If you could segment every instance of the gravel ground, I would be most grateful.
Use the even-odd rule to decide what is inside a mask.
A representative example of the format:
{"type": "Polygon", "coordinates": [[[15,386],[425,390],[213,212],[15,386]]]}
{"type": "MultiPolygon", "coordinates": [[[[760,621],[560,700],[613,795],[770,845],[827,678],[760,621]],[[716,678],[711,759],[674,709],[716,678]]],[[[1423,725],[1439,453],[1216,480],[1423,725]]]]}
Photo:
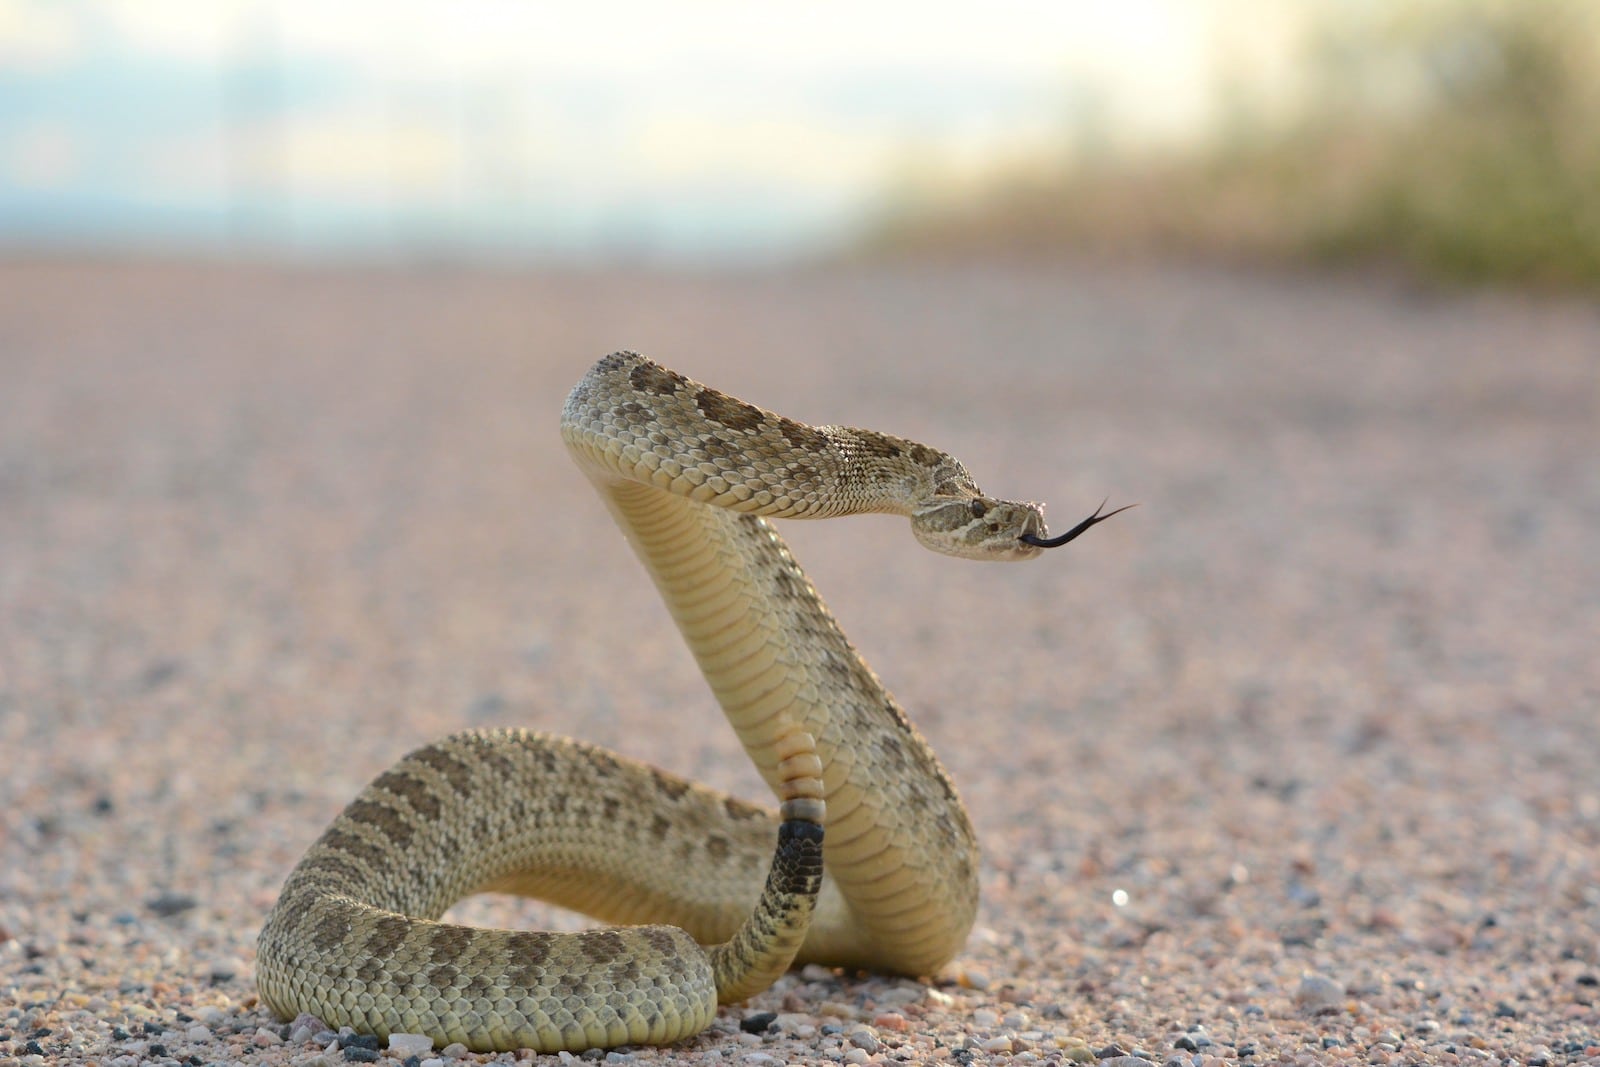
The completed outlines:
{"type": "MultiPolygon", "coordinates": [[[[467,725],[534,724],[606,744],[756,798],[761,789],[637,565],[557,441],[563,394],[597,355],[625,346],[790,416],[898,431],[956,453],[991,493],[1052,500],[1057,529],[1109,498],[1142,504],[1062,552],[1016,568],[965,563],[921,552],[898,519],[788,525],[786,532],[845,626],[940,750],[972,809],[986,849],[980,922],[961,958],[924,982],[805,969],[677,1048],[624,1050],[601,1060],[769,1065],[786,1062],[1600,1063],[1600,310],[1588,303],[1422,293],[1380,281],[1250,276],[1190,268],[857,267],[733,276],[9,262],[0,275],[0,1065],[401,1062],[268,1017],[253,992],[254,935],[292,862],[361,785],[412,746],[467,725]]],[[[456,909],[465,921],[572,927],[579,920],[526,902],[486,897],[456,909]]]]}

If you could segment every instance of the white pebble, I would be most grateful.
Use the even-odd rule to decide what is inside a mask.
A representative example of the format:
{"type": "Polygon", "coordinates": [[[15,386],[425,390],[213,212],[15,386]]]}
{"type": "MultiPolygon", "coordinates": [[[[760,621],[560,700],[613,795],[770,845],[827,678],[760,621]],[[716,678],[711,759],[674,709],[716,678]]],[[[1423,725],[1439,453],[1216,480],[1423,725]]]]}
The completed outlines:
{"type": "Polygon", "coordinates": [[[328,1028],[321,1018],[313,1014],[302,1012],[295,1017],[291,1024],[291,1030],[298,1030],[302,1028],[307,1030],[312,1034],[316,1034],[328,1028]]]}
{"type": "Polygon", "coordinates": [[[196,1024],[188,1027],[185,1033],[186,1039],[193,1043],[206,1043],[212,1039],[212,1031],[204,1025],[196,1024]]]}
{"type": "Polygon", "coordinates": [[[253,1044],[260,1047],[269,1047],[283,1044],[283,1038],[276,1032],[263,1027],[258,1029],[252,1037],[253,1044]]]}
{"type": "Polygon", "coordinates": [[[442,1058],[436,1057],[429,1057],[421,1060],[420,1067],[444,1067],[444,1062],[442,1058]]]}
{"type": "Polygon", "coordinates": [[[1013,1047],[1010,1037],[999,1036],[983,1041],[980,1047],[984,1052],[1011,1052],[1013,1047]]]}
{"type": "Polygon", "coordinates": [[[870,1062],[870,1057],[868,1053],[861,1048],[853,1047],[845,1051],[844,1057],[847,1062],[858,1065],[863,1065],[870,1062]]]}
{"type": "Polygon", "coordinates": [[[388,1050],[403,1059],[408,1056],[422,1054],[433,1050],[433,1039],[427,1035],[408,1033],[390,1033],[388,1041],[388,1050]]]}
{"type": "Polygon", "coordinates": [[[1294,1003],[1301,1009],[1317,1013],[1337,1010],[1344,1005],[1346,996],[1344,986],[1322,975],[1311,973],[1303,977],[1294,994],[1294,1003]]]}
{"type": "Polygon", "coordinates": [[[927,998],[929,990],[921,985],[903,985],[885,991],[877,1000],[880,1009],[888,1009],[918,1003],[927,998]]]}
{"type": "Polygon", "coordinates": [[[1000,1021],[999,1015],[993,1011],[986,1009],[979,1009],[973,1012],[972,1019],[973,1023],[979,1027],[990,1028],[997,1026],[1000,1021]]]}

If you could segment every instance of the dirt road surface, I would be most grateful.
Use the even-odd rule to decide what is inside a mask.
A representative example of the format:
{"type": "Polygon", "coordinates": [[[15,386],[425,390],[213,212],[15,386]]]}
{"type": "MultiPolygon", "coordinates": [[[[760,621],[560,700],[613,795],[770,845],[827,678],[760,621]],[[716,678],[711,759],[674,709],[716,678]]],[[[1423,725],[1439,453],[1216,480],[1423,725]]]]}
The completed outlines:
{"type": "MultiPolygon", "coordinates": [[[[981,565],[929,555],[890,517],[784,526],[816,586],[949,765],[985,842],[982,914],[965,953],[943,973],[918,980],[800,971],[681,1047],[613,1052],[624,1063],[1074,1062],[1133,1055],[1156,1063],[1600,1063],[1600,308],[1580,301],[1418,292],[1393,283],[1168,267],[859,266],[751,275],[12,262],[0,276],[0,1063],[346,1063],[352,1056],[274,1022],[254,997],[254,936],[293,861],[360,786],[413,746],[466,726],[533,725],[598,742],[757,799],[762,789],[620,535],[561,449],[555,426],[563,395],[597,356],[627,347],[788,416],[891,430],[954,452],[992,494],[1048,501],[1057,530],[1109,500],[1141,506],[1029,565],[981,565]],[[757,1012],[780,1013],[766,1034],[738,1026],[757,1012]]],[[[573,927],[574,917],[498,897],[457,908],[465,921],[573,927]]]]}

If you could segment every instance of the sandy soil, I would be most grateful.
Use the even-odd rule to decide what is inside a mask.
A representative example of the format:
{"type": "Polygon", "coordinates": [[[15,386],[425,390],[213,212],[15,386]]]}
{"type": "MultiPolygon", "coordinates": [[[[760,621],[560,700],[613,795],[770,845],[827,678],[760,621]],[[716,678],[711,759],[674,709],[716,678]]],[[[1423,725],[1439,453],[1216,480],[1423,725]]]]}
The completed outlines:
{"type": "MultiPolygon", "coordinates": [[[[991,493],[1048,500],[1058,529],[1109,498],[1142,506],[1029,566],[982,566],[923,553],[894,518],[787,526],[786,533],[850,633],[945,757],[985,839],[982,915],[963,957],[922,983],[808,969],[678,1048],[612,1053],[639,1062],[1072,1062],[1129,1054],[1160,1063],[1600,1063],[1600,309],[1578,302],[1419,293],[1386,282],[1247,276],[1190,268],[862,267],[735,276],[11,263],[0,278],[0,1063],[341,1063],[363,1057],[277,1027],[253,994],[253,943],[260,922],[298,854],[363,783],[412,746],[467,725],[532,724],[596,741],[757,798],[761,790],[637,565],[558,443],[555,418],[566,390],[599,354],[628,347],[789,416],[896,431],[957,453],[991,493]],[[782,1013],[768,1033],[745,1034],[738,1023],[761,1010],[782,1013]]],[[[457,909],[469,921],[574,925],[538,906],[493,898],[457,909]]]]}

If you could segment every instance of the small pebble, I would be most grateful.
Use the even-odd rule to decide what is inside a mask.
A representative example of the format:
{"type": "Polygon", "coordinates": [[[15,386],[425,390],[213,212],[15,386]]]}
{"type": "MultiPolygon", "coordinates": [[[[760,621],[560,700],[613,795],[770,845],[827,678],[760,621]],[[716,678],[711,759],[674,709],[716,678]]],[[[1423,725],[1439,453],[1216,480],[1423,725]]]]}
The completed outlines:
{"type": "Polygon", "coordinates": [[[348,1062],[371,1063],[380,1060],[380,1053],[375,1049],[352,1045],[345,1048],[343,1052],[344,1059],[348,1062]]]}
{"type": "Polygon", "coordinates": [[[869,1054],[879,1051],[881,1045],[876,1035],[866,1028],[858,1028],[849,1033],[848,1040],[852,1046],[863,1050],[869,1054]]]}
{"type": "Polygon", "coordinates": [[[1307,974],[1301,980],[1294,993],[1294,1002],[1296,1006],[1305,1011],[1316,1014],[1338,1011],[1343,1008],[1346,998],[1344,986],[1320,974],[1307,974]]]}
{"type": "Polygon", "coordinates": [[[979,1047],[986,1052],[1013,1052],[1013,1043],[1011,1038],[1003,1036],[998,1036],[984,1040],[979,1047]]]}
{"type": "Polygon", "coordinates": [[[146,901],[146,907],[154,914],[161,917],[173,916],[196,907],[198,902],[193,896],[169,891],[164,891],[146,901]]]}
{"type": "Polygon", "coordinates": [[[469,1051],[465,1045],[458,1042],[447,1045],[441,1052],[441,1056],[446,1059],[454,1060],[462,1057],[468,1055],[469,1051]]]}
{"type": "Polygon", "coordinates": [[[844,1058],[847,1062],[858,1065],[863,1065],[870,1062],[870,1057],[868,1053],[860,1048],[853,1047],[848,1049],[844,1052],[844,1058]]]}
{"type": "Polygon", "coordinates": [[[212,1039],[212,1031],[204,1025],[193,1024],[185,1032],[186,1039],[192,1043],[206,1043],[212,1039]]]}
{"type": "Polygon", "coordinates": [[[901,1032],[907,1031],[908,1025],[907,1021],[903,1015],[891,1012],[878,1015],[873,1019],[873,1025],[879,1029],[901,1032]]]}
{"type": "Polygon", "coordinates": [[[998,1026],[1000,1021],[999,1015],[993,1011],[986,1009],[978,1009],[972,1013],[971,1019],[974,1025],[983,1028],[992,1028],[998,1026]]]}
{"type": "Polygon", "coordinates": [[[433,1039],[427,1035],[407,1033],[391,1033],[388,1038],[388,1048],[389,1052],[402,1058],[433,1051],[433,1039]]]}
{"type": "Polygon", "coordinates": [[[284,1039],[276,1031],[263,1027],[257,1029],[252,1038],[252,1043],[259,1047],[269,1047],[283,1044],[284,1039]]]}
{"type": "Polygon", "coordinates": [[[747,1034],[761,1034],[766,1032],[778,1018],[777,1013],[773,1012],[761,1012],[747,1016],[740,1021],[740,1029],[747,1034]]]}
{"type": "Polygon", "coordinates": [[[927,987],[919,985],[902,985],[885,991],[876,998],[878,1005],[885,1010],[902,1007],[907,1005],[919,1003],[928,998],[930,991],[927,987]]]}

